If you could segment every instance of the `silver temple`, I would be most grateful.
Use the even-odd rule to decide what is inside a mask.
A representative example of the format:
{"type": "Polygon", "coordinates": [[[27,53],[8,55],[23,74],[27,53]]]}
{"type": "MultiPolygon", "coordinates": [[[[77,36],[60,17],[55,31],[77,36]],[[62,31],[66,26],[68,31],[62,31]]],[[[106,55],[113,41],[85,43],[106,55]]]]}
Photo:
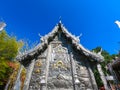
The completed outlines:
{"type": "MultiPolygon", "coordinates": [[[[99,63],[103,61],[104,59],[102,55],[90,51],[84,48],[79,42],[80,41],[79,38],[76,37],[70,33],[68,31],[63,25],[60,21],[54,28],[51,32],[41,38],[41,43],[39,44],[33,49],[21,55],[18,55],[17,58],[24,67],[26,68],[27,72],[26,79],[24,85],[23,90],[98,90],[98,89],[94,75],[93,71],[95,67],[98,67],[98,71],[102,70],[101,69],[101,67],[99,63]]],[[[103,81],[105,88],[107,88],[106,83],[107,82],[102,79],[104,79],[104,75],[103,72],[100,72],[101,78],[103,81]]]]}

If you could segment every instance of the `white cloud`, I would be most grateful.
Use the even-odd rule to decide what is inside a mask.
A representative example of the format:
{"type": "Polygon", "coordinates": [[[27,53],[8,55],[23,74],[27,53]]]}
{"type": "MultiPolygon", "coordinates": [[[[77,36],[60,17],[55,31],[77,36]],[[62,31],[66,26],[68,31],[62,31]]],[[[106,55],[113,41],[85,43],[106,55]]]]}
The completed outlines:
{"type": "Polygon", "coordinates": [[[0,31],[2,31],[6,25],[6,23],[2,22],[0,22],[0,31]]]}
{"type": "Polygon", "coordinates": [[[116,25],[117,23],[117,25],[120,29],[120,21],[116,20],[115,23],[116,25]]]}

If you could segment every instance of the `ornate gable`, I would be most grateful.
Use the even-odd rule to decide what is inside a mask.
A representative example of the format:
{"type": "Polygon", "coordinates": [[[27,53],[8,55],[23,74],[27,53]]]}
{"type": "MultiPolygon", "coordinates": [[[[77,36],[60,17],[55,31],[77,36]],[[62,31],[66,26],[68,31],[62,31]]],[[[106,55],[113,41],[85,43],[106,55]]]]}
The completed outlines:
{"type": "Polygon", "coordinates": [[[80,41],[78,37],[76,37],[70,33],[68,31],[63,25],[61,22],[61,20],[58,24],[58,25],[55,26],[51,32],[46,35],[42,37],[41,38],[41,43],[39,44],[34,48],[29,51],[28,51],[23,54],[17,56],[17,58],[20,62],[24,62],[25,63],[24,61],[26,60],[26,62],[29,58],[29,60],[32,59],[38,55],[46,49],[48,45],[52,40],[57,38],[60,39],[61,35],[60,37],[61,32],[70,42],[71,40],[71,44],[81,53],[90,58],[98,62],[102,62],[104,59],[102,55],[100,54],[95,53],[90,51],[82,46],[83,45],[78,42],[80,41]],[[58,35],[58,37],[55,36],[58,35]]]}

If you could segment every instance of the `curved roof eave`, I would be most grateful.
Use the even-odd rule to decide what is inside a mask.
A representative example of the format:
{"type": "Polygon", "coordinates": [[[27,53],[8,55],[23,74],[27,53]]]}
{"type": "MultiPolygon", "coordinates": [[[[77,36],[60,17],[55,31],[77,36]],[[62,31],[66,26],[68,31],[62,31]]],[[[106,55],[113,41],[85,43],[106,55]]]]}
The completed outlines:
{"type": "Polygon", "coordinates": [[[52,31],[53,32],[48,33],[48,34],[41,38],[42,43],[39,43],[35,48],[28,51],[23,54],[17,56],[17,60],[22,61],[26,59],[28,58],[26,57],[34,57],[35,55],[36,54],[43,50],[43,46],[44,47],[48,45],[48,39],[52,37],[57,33],[59,28],[61,27],[62,31],[66,36],[66,37],[71,39],[72,40],[72,44],[74,44],[77,48],[78,50],[82,51],[82,52],[85,56],[90,57],[90,58],[95,60],[99,62],[101,62],[105,59],[104,58],[101,54],[99,54],[92,52],[85,48],[80,44],[79,43],[79,39],[70,33],[68,31],[63,25],[64,24],[60,23],[54,27],[52,31]]]}

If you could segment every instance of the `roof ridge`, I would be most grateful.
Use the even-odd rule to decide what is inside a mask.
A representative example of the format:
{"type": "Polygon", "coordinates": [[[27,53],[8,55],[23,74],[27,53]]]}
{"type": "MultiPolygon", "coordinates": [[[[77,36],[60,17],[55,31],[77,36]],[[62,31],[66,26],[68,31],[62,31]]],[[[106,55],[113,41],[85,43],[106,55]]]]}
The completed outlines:
{"type": "Polygon", "coordinates": [[[61,21],[60,23],[59,23],[54,27],[52,31],[45,35],[46,36],[41,37],[41,43],[40,43],[34,48],[28,51],[23,54],[17,56],[18,59],[23,60],[23,58],[26,58],[28,56],[33,56],[37,53],[38,53],[43,50],[43,48],[49,44],[49,40],[48,42],[49,38],[53,38],[56,33],[58,32],[58,31],[60,27],[62,31],[66,36],[66,37],[71,39],[72,40],[72,44],[76,47],[77,47],[78,50],[82,51],[84,55],[91,57],[95,59],[100,62],[104,60],[103,56],[99,54],[93,52],[83,47],[80,43],[80,39],[78,38],[74,35],[73,35],[69,32],[68,31],[63,25],[61,21]]]}

